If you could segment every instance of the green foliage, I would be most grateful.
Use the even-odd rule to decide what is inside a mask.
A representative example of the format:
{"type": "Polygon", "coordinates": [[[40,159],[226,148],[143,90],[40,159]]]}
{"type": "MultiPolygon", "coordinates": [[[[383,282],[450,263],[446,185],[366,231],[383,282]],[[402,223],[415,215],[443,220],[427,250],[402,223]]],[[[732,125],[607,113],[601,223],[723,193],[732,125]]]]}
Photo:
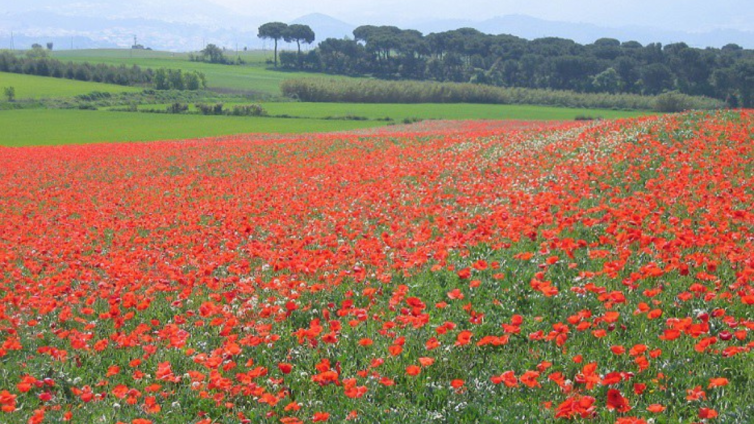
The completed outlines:
{"type": "MultiPolygon", "coordinates": [[[[374,103],[464,103],[549,105],[562,107],[650,110],[655,109],[655,101],[654,97],[625,94],[583,93],[534,89],[493,87],[484,85],[405,81],[356,80],[342,81],[322,79],[295,79],[285,81],[281,86],[282,93],[302,101],[319,102],[374,103]]],[[[713,109],[723,107],[722,102],[708,98],[683,96],[684,107],[696,109],[713,109]]]]}
{"type": "Polygon", "coordinates": [[[283,37],[286,42],[297,42],[300,52],[300,43],[311,44],[315,39],[315,34],[313,30],[307,25],[297,24],[293,24],[288,26],[283,34],[283,37]]]}
{"type": "Polygon", "coordinates": [[[601,120],[602,118],[598,116],[596,117],[590,115],[586,115],[580,114],[575,117],[574,120],[579,121],[584,121],[601,120]]]}
{"type": "Polygon", "coordinates": [[[691,103],[690,98],[676,91],[672,92],[667,92],[657,96],[655,99],[653,109],[659,112],[670,113],[681,112],[686,110],[693,109],[693,105],[691,103]]]}
{"type": "Polygon", "coordinates": [[[618,73],[615,69],[611,67],[595,76],[592,81],[592,86],[599,92],[605,92],[613,94],[620,90],[622,82],[618,73]]]}
{"type": "Polygon", "coordinates": [[[40,47],[38,50],[45,55],[31,55],[27,53],[27,57],[20,57],[10,52],[0,52],[0,72],[5,72],[58,78],[73,79],[81,81],[96,82],[126,86],[154,84],[158,90],[179,89],[198,90],[206,87],[206,75],[196,70],[184,72],[179,69],[168,69],[162,68],[155,71],[151,69],[143,69],[136,65],[128,67],[123,64],[118,66],[102,64],[64,62],[47,57],[48,51],[40,47]]]}
{"type": "Polygon", "coordinates": [[[49,52],[40,46],[28,52],[25,57],[18,56],[8,51],[0,52],[0,72],[23,74],[97,82],[127,86],[132,85],[146,85],[152,82],[153,72],[149,69],[144,70],[135,65],[128,67],[124,65],[116,66],[100,64],[63,62],[49,57],[49,52]]]}
{"type": "Polygon", "coordinates": [[[750,108],[754,107],[754,57],[753,59],[737,63],[733,69],[733,83],[739,94],[741,102],[741,107],[750,108]]]}
{"type": "Polygon", "coordinates": [[[58,97],[71,97],[79,95],[84,95],[94,91],[115,93],[126,92],[137,92],[141,90],[134,87],[128,87],[116,85],[92,82],[87,82],[30,75],[7,73],[0,73],[0,79],[2,86],[13,86],[15,89],[15,97],[18,102],[30,99],[48,99],[58,97]]]}
{"type": "Polygon", "coordinates": [[[402,121],[403,124],[410,124],[423,121],[421,120],[423,119],[416,117],[407,117],[406,119],[405,117],[402,121]]]}
{"type": "Polygon", "coordinates": [[[166,90],[170,88],[169,83],[167,69],[161,68],[155,71],[154,80],[154,85],[155,89],[160,90],[166,90]]]}
{"type": "Polygon", "coordinates": [[[186,72],[184,75],[184,81],[185,89],[195,91],[204,88],[206,85],[205,81],[206,79],[203,74],[196,72],[186,72]]]}
{"type": "Polygon", "coordinates": [[[13,102],[15,99],[16,94],[15,87],[11,86],[9,87],[5,87],[3,91],[5,96],[9,102],[13,102]]]}
{"type": "Polygon", "coordinates": [[[208,44],[202,52],[201,51],[202,55],[207,57],[211,63],[225,63],[225,58],[223,53],[221,49],[217,46],[213,44],[208,44]]]}
{"type": "Polygon", "coordinates": [[[198,103],[194,105],[199,111],[203,115],[223,115],[223,103],[217,103],[212,105],[203,103],[198,103]]]}
{"type": "Polygon", "coordinates": [[[202,89],[206,87],[206,77],[201,72],[191,71],[184,72],[179,69],[170,69],[160,68],[155,71],[154,76],[154,87],[158,90],[189,90],[194,91],[202,89]]]}
{"type": "Polygon", "coordinates": [[[97,91],[93,91],[89,93],[76,96],[76,98],[83,101],[92,102],[108,99],[110,99],[114,96],[109,92],[97,91]]]}
{"type": "Polygon", "coordinates": [[[167,111],[168,113],[177,114],[183,113],[187,112],[189,108],[188,104],[177,102],[174,103],[168,106],[167,111]]]}
{"type": "Polygon", "coordinates": [[[227,111],[228,114],[234,116],[266,116],[267,114],[265,110],[261,105],[255,104],[249,105],[234,105],[230,111],[227,111]]]}
{"type": "Polygon", "coordinates": [[[302,68],[301,47],[301,43],[311,44],[315,39],[315,33],[309,26],[300,24],[292,24],[286,28],[283,34],[283,37],[286,42],[296,42],[297,46],[297,58],[298,68],[302,68]]]}
{"type": "Polygon", "coordinates": [[[214,44],[208,44],[204,49],[200,51],[201,55],[193,57],[197,60],[206,61],[216,64],[224,64],[229,63],[223,52],[221,48],[214,44]]]}
{"type": "Polygon", "coordinates": [[[263,107],[257,104],[243,105],[233,105],[231,109],[225,109],[223,103],[208,104],[204,103],[196,103],[195,106],[201,115],[218,115],[241,116],[266,116],[267,114],[263,107]]]}
{"type": "MultiPolygon", "coordinates": [[[[267,53],[258,51],[238,52],[239,57],[247,64],[243,66],[227,66],[189,60],[190,53],[179,53],[152,51],[136,51],[112,49],[85,50],[71,51],[66,50],[54,52],[54,56],[62,60],[77,63],[100,63],[117,66],[124,65],[129,67],[135,64],[143,68],[151,68],[155,70],[161,68],[182,69],[184,73],[191,71],[197,71],[206,76],[206,86],[212,87],[213,91],[246,96],[250,95],[255,96],[255,100],[264,97],[280,97],[280,84],[284,79],[303,77],[317,77],[318,75],[309,73],[297,72],[278,72],[267,68],[265,61],[267,53]]],[[[306,65],[310,53],[301,52],[306,65]]],[[[347,79],[350,77],[338,76],[332,78],[347,79]]]]}
{"type": "Polygon", "coordinates": [[[32,45],[32,49],[27,51],[26,53],[26,57],[32,59],[37,59],[44,58],[48,57],[48,51],[39,44],[36,43],[32,45]]]}
{"type": "Polygon", "coordinates": [[[313,50],[305,53],[284,51],[279,53],[279,61],[282,68],[294,70],[315,71],[319,68],[319,54],[317,50],[313,50]]]}
{"type": "Polygon", "coordinates": [[[264,39],[270,39],[274,40],[274,66],[277,67],[277,53],[278,41],[286,37],[288,29],[288,25],[284,23],[280,22],[270,22],[262,25],[258,28],[258,37],[264,39]]]}
{"type": "Polygon", "coordinates": [[[168,77],[169,85],[171,89],[180,90],[184,90],[185,88],[183,73],[180,69],[176,70],[170,69],[172,70],[168,70],[168,77]]]}
{"type": "Polygon", "coordinates": [[[651,43],[645,46],[633,41],[622,43],[617,39],[603,38],[584,46],[571,40],[551,37],[529,40],[509,35],[493,35],[466,28],[423,35],[417,31],[388,26],[363,25],[355,29],[352,40],[325,39],[317,48],[319,64],[310,68],[327,73],[393,79],[429,80],[444,82],[469,82],[498,86],[608,93],[623,93],[653,95],[675,90],[688,95],[713,97],[722,100],[734,98],[748,105],[753,97],[746,79],[754,74],[745,63],[754,60],[754,52],[732,44],[720,49],[699,49],[680,43],[665,45],[651,43]]]}

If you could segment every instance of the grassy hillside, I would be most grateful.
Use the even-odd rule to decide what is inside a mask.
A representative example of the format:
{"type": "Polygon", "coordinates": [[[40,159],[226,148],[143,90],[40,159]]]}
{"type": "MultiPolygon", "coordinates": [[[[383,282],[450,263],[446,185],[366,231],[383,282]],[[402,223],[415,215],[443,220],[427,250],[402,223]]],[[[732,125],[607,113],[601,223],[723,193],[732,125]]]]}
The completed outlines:
{"type": "Polygon", "coordinates": [[[14,87],[16,92],[16,99],[32,99],[62,97],[70,97],[95,91],[115,93],[122,92],[133,92],[140,91],[140,88],[115,85],[91,82],[87,82],[49,77],[44,77],[0,72],[0,88],[7,87],[14,87]]]}
{"type": "MultiPolygon", "coordinates": [[[[134,51],[122,49],[93,49],[91,50],[73,50],[54,52],[53,57],[65,61],[79,62],[102,63],[113,65],[131,65],[135,64],[142,67],[180,69],[187,71],[197,70],[204,73],[207,77],[209,88],[216,89],[246,91],[251,91],[271,95],[280,95],[280,84],[283,80],[291,78],[304,78],[318,75],[296,72],[288,72],[269,70],[265,60],[269,56],[267,52],[239,52],[242,58],[249,63],[242,66],[213,64],[189,61],[187,53],[178,53],[147,51],[134,51]]],[[[235,57],[235,53],[228,52],[226,56],[235,57]]]]}
{"type": "Polygon", "coordinates": [[[32,109],[31,110],[0,111],[0,146],[80,144],[102,142],[147,141],[209,137],[246,133],[289,133],[322,132],[356,129],[379,125],[374,122],[352,121],[334,121],[306,119],[254,118],[215,116],[126,113],[101,111],[59,110],[32,109]]]}

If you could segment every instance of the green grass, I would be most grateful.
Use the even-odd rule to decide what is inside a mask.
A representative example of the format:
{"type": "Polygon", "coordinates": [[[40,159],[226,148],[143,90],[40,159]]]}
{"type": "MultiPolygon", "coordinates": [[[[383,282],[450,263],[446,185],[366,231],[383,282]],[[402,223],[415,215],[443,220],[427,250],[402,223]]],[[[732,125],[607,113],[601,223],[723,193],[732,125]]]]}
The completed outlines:
{"type": "Polygon", "coordinates": [[[34,99],[60,97],[70,97],[95,91],[115,93],[122,92],[133,92],[140,91],[140,88],[100,83],[79,81],[66,79],[7,73],[0,72],[0,88],[5,87],[14,87],[16,92],[16,99],[34,99]]]}
{"type": "MultiPolygon", "coordinates": [[[[0,146],[75,144],[100,142],[143,141],[208,137],[247,133],[286,133],[319,132],[346,130],[385,125],[375,120],[387,118],[399,123],[405,119],[470,119],[571,120],[580,115],[609,119],[640,116],[647,113],[638,112],[515,105],[459,104],[361,104],[270,102],[262,104],[270,115],[287,115],[301,119],[261,118],[249,118],[214,116],[120,113],[105,111],[53,110],[17,110],[0,112],[0,125],[4,130],[0,136],[0,146]],[[323,118],[349,117],[364,117],[369,121],[323,120],[323,118]]],[[[135,51],[120,49],[98,49],[54,52],[54,57],[64,61],[102,63],[114,65],[137,65],[150,68],[170,68],[202,71],[207,75],[210,87],[248,92],[253,91],[273,96],[280,96],[279,83],[286,79],[296,77],[314,77],[318,75],[270,70],[265,62],[270,52],[239,52],[249,64],[243,66],[210,64],[188,61],[188,54],[151,51],[135,51]]],[[[110,92],[139,91],[140,88],[35,76],[0,73],[0,87],[14,86],[18,99],[34,99],[73,96],[97,91],[110,92]]],[[[166,105],[141,105],[142,108],[164,108],[166,105]]],[[[226,102],[229,109],[234,103],[226,102]]]]}
{"type": "MultiPolygon", "coordinates": [[[[638,116],[643,113],[605,110],[573,109],[535,106],[422,104],[403,105],[399,104],[341,104],[288,102],[284,103],[266,103],[262,106],[272,115],[290,115],[298,119],[160,114],[116,112],[106,111],[52,110],[36,109],[0,111],[0,146],[78,144],[102,142],[150,141],[170,139],[182,139],[219,136],[246,133],[295,133],[341,131],[378,126],[386,124],[375,120],[387,117],[398,123],[407,118],[434,119],[502,119],[527,120],[572,120],[577,114],[610,119],[638,116]],[[328,117],[343,117],[348,115],[369,118],[367,121],[321,119],[328,117]]],[[[146,105],[141,108],[163,108],[167,105],[146,105]]]]}
{"type": "MultiPolygon", "coordinates": [[[[651,113],[639,111],[620,111],[604,109],[587,109],[520,105],[456,104],[367,104],[333,103],[281,102],[265,102],[260,105],[272,116],[286,115],[299,118],[314,118],[318,119],[329,118],[359,117],[371,120],[382,120],[387,117],[397,122],[410,118],[456,120],[572,120],[579,116],[589,116],[594,118],[613,119],[637,117],[646,115],[651,113]]],[[[148,104],[139,106],[140,110],[154,109],[163,110],[167,108],[168,104],[148,104]]],[[[224,107],[229,110],[233,105],[246,103],[226,102],[224,107]]],[[[189,109],[194,112],[197,108],[190,103],[189,109]]]]}
{"type": "Polygon", "coordinates": [[[647,112],[606,110],[602,109],[586,109],[517,105],[457,104],[356,104],[334,103],[290,103],[263,103],[262,105],[270,115],[278,115],[287,114],[293,116],[317,118],[329,117],[356,116],[377,119],[388,117],[398,121],[408,118],[462,120],[466,119],[523,120],[572,120],[578,115],[612,119],[632,117],[646,115],[647,112]]]}
{"type": "MultiPolygon", "coordinates": [[[[93,49],[63,50],[51,52],[53,56],[62,59],[74,58],[79,59],[87,58],[92,60],[109,59],[119,60],[124,58],[141,60],[150,59],[189,60],[189,52],[177,52],[150,50],[142,50],[120,49],[114,48],[112,49],[93,49]]],[[[263,64],[267,59],[272,60],[273,56],[272,50],[251,50],[247,51],[229,51],[225,52],[225,56],[229,58],[235,58],[239,55],[245,62],[263,64]]]]}
{"type": "MultiPolygon", "coordinates": [[[[52,56],[63,61],[99,63],[114,65],[137,65],[141,67],[154,68],[181,69],[185,71],[196,71],[203,72],[207,77],[209,88],[216,89],[256,92],[276,96],[281,94],[279,86],[283,80],[293,78],[317,77],[322,75],[297,72],[277,71],[269,69],[265,61],[266,57],[272,58],[272,52],[239,52],[242,58],[248,62],[246,65],[223,65],[189,61],[187,53],[178,53],[147,51],[134,51],[123,49],[92,49],[90,50],[72,50],[55,52],[52,56]]],[[[227,53],[227,57],[236,57],[235,53],[227,53]]],[[[344,79],[348,77],[333,77],[344,79]]]]}
{"type": "Polygon", "coordinates": [[[375,126],[375,122],[351,121],[335,121],[303,119],[262,118],[134,113],[98,111],[28,109],[30,110],[0,111],[0,146],[15,146],[81,144],[101,142],[151,141],[160,140],[211,137],[247,133],[290,133],[323,132],[355,129],[375,126]]]}

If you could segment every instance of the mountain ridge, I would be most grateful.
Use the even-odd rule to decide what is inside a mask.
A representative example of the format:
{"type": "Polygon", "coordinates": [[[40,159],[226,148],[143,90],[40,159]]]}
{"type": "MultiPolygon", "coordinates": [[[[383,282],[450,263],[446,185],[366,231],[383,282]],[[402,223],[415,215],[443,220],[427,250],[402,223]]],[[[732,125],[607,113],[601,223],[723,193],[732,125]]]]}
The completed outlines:
{"type": "MultiPolygon", "coordinates": [[[[206,42],[230,48],[237,46],[252,48],[267,48],[267,44],[257,38],[257,27],[268,20],[231,11],[206,0],[168,1],[155,6],[153,2],[146,0],[135,0],[134,8],[127,12],[115,7],[117,0],[107,0],[96,7],[88,8],[94,2],[69,0],[58,2],[43,0],[36,9],[28,4],[14,6],[0,16],[0,47],[10,46],[10,33],[14,34],[14,48],[28,48],[35,42],[57,41],[62,48],[69,48],[69,43],[59,41],[78,37],[88,47],[131,47],[134,34],[146,46],[161,50],[190,51],[201,49],[206,42]],[[181,13],[171,13],[172,9],[181,7],[181,13]]],[[[731,29],[722,29],[693,33],[640,26],[606,27],[593,24],[552,21],[518,14],[497,16],[481,21],[458,19],[440,19],[402,23],[403,29],[416,29],[425,34],[467,27],[491,34],[510,34],[527,39],[554,37],[571,39],[582,44],[589,44],[600,38],[615,38],[621,41],[637,41],[643,44],[655,42],[663,43],[684,42],[694,47],[721,47],[732,42],[746,48],[754,48],[754,32],[731,29]]],[[[352,32],[356,25],[323,13],[311,13],[288,22],[309,25],[317,35],[314,45],[327,38],[352,37],[352,32]]]]}

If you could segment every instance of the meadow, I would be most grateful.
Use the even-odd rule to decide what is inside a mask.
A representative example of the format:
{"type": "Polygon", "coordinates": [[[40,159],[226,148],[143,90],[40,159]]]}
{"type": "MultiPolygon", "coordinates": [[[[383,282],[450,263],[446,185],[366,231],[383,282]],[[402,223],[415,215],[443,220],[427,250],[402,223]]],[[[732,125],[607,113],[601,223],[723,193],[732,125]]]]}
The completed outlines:
{"type": "MultiPolygon", "coordinates": [[[[419,104],[407,105],[342,104],[320,103],[279,102],[261,104],[271,117],[204,116],[193,114],[139,113],[128,112],[46,109],[32,109],[4,111],[0,114],[0,126],[5,129],[0,134],[0,146],[16,147],[21,146],[76,144],[107,142],[151,141],[224,136],[246,133],[305,133],[343,131],[365,128],[377,128],[392,124],[425,120],[461,120],[478,119],[501,120],[573,120],[579,117],[611,119],[642,116],[642,112],[544,107],[536,106],[419,104]]],[[[165,110],[168,104],[140,105],[141,110],[148,109],[165,110]]],[[[248,103],[225,103],[226,110],[237,104],[248,103]]],[[[190,104],[190,111],[195,112],[195,106],[190,104]]]]}
{"type": "MultiPolygon", "coordinates": [[[[306,79],[318,77],[312,74],[273,70],[267,62],[271,52],[225,52],[228,57],[240,56],[247,64],[241,65],[223,65],[189,61],[189,54],[143,50],[102,49],[51,52],[54,58],[65,61],[97,63],[112,65],[138,65],[144,68],[167,68],[206,73],[211,92],[191,92],[166,94],[170,102],[181,102],[189,106],[189,111],[196,112],[195,102],[224,103],[226,110],[235,105],[261,103],[269,116],[265,118],[245,118],[218,116],[176,115],[120,112],[116,114],[109,109],[164,111],[168,105],[164,103],[154,104],[154,94],[140,94],[143,88],[7,73],[0,73],[0,87],[15,87],[17,102],[3,102],[0,109],[17,109],[0,114],[0,123],[5,130],[0,135],[0,146],[16,146],[164,140],[231,135],[245,133],[293,133],[349,130],[425,120],[510,119],[533,120],[573,120],[577,118],[595,118],[612,119],[642,116],[648,113],[639,111],[518,105],[442,104],[384,104],[312,103],[291,101],[282,97],[280,83],[291,78],[306,79]],[[112,93],[112,97],[90,96],[95,93],[112,93]],[[129,97],[118,95],[125,92],[129,97]]],[[[331,81],[351,81],[355,78],[331,77],[331,81]]]]}
{"type": "Polygon", "coordinates": [[[0,112],[0,145],[9,147],[51,145],[170,140],[203,137],[212,137],[248,133],[290,133],[323,132],[350,130],[375,126],[375,122],[353,121],[336,121],[312,119],[291,119],[258,117],[250,118],[223,116],[178,115],[98,111],[34,109],[10,110],[0,112]]]}
{"type": "Polygon", "coordinates": [[[519,105],[443,104],[430,103],[424,104],[385,104],[339,103],[283,102],[264,102],[260,105],[271,115],[288,115],[298,117],[323,118],[363,118],[374,120],[389,118],[394,121],[399,122],[409,119],[472,120],[488,119],[493,120],[509,119],[514,120],[573,120],[579,117],[587,117],[609,119],[636,117],[648,114],[648,112],[636,111],[618,111],[607,109],[590,109],[519,105]]]}
{"type": "MultiPolygon", "coordinates": [[[[271,65],[266,64],[266,59],[271,59],[271,52],[252,51],[248,52],[226,52],[227,57],[233,58],[237,55],[248,63],[244,65],[223,65],[189,61],[188,53],[176,53],[141,50],[113,49],[92,49],[88,50],[70,50],[54,52],[52,56],[57,59],[64,61],[98,63],[113,65],[136,65],[146,68],[154,68],[181,69],[185,71],[197,71],[205,73],[209,88],[226,91],[250,92],[270,96],[281,96],[280,85],[284,80],[291,78],[309,78],[317,75],[298,72],[287,72],[268,69],[271,65]]],[[[334,77],[339,80],[350,79],[347,77],[334,77]]]]}
{"type": "Polygon", "coordinates": [[[95,91],[112,93],[131,92],[137,92],[142,90],[136,87],[126,87],[117,85],[92,82],[87,82],[56,78],[0,72],[0,90],[6,87],[14,87],[16,99],[20,100],[25,99],[36,99],[62,97],[70,97],[90,93],[95,91]]]}
{"type": "MultiPolygon", "coordinates": [[[[0,421],[5,423],[80,422],[166,423],[441,422],[466,423],[742,423],[754,420],[752,347],[754,284],[754,114],[750,111],[723,111],[588,122],[506,121],[424,122],[413,126],[338,133],[279,136],[255,135],[176,141],[0,149],[0,421]]],[[[146,115],[98,111],[116,117],[146,115]]]]}

